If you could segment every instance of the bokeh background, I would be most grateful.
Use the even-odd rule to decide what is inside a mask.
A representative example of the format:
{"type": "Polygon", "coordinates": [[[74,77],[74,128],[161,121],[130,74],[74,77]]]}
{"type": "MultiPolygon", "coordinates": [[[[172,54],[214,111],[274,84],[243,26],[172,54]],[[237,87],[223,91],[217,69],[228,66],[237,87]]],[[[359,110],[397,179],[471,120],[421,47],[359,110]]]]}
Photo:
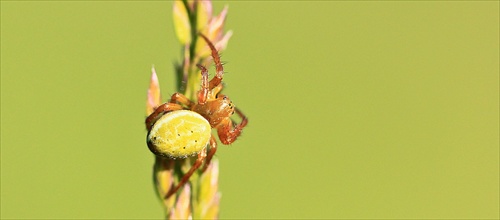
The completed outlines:
{"type": "MultiPolygon", "coordinates": [[[[227,3],[229,12],[226,28],[235,31],[222,58],[226,63],[226,94],[251,118],[242,138],[232,145],[220,147],[217,156],[220,160],[221,218],[499,218],[499,1],[444,1],[366,2],[318,1],[216,1],[213,6],[217,14],[227,3]]],[[[154,193],[152,174],[153,157],[145,145],[145,100],[152,64],[157,68],[164,98],[175,91],[173,64],[181,59],[181,50],[174,33],[172,18],[172,3],[165,1],[1,1],[1,218],[123,218],[146,219],[163,217],[162,209],[154,193]]]]}

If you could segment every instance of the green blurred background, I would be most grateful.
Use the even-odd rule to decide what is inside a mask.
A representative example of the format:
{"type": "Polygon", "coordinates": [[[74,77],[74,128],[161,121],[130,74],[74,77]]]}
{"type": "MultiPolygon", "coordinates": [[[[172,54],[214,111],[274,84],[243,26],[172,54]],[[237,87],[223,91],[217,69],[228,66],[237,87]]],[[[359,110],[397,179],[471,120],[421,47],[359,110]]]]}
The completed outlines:
{"type": "MultiPolygon", "coordinates": [[[[368,2],[216,1],[213,6],[217,13],[228,3],[229,11],[226,29],[232,29],[234,34],[222,58],[226,63],[226,93],[251,119],[242,137],[231,146],[220,146],[217,156],[220,160],[221,218],[499,218],[499,2],[428,2],[368,2]]],[[[181,50],[173,31],[171,2],[157,1],[47,1],[41,2],[1,1],[1,218],[163,218],[162,208],[155,196],[152,181],[153,156],[146,147],[144,126],[146,93],[152,65],[156,66],[164,98],[175,91],[173,64],[181,59],[181,50]]]]}

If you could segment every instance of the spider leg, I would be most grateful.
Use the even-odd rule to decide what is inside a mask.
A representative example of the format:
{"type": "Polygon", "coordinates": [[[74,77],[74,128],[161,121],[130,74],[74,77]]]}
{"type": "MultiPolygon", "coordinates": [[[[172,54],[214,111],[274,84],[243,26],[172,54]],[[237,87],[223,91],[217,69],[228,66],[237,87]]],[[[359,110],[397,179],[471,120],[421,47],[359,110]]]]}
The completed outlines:
{"type": "Polygon", "coordinates": [[[175,104],[179,103],[185,105],[189,108],[191,108],[194,104],[193,102],[188,99],[185,95],[176,92],[171,96],[170,103],[174,103],[175,104]]]}
{"type": "Polygon", "coordinates": [[[248,121],[247,117],[237,108],[235,108],[236,113],[242,118],[242,121],[233,128],[233,122],[228,118],[224,119],[221,124],[218,128],[218,134],[219,138],[223,144],[227,145],[233,143],[241,133],[241,132],[246,125],[247,125],[248,121]]]}
{"type": "Polygon", "coordinates": [[[206,158],[204,166],[202,170],[203,173],[206,169],[207,169],[209,164],[210,164],[211,160],[216,152],[217,148],[217,143],[215,137],[212,135],[210,139],[210,149],[206,158]]]}
{"type": "Polygon", "coordinates": [[[211,50],[211,54],[216,68],[216,74],[209,84],[209,89],[212,90],[213,88],[218,86],[222,81],[223,74],[224,72],[222,63],[221,63],[219,54],[214,45],[207,37],[200,33],[199,35],[204,39],[211,50]]]}
{"type": "Polygon", "coordinates": [[[198,93],[198,103],[202,105],[205,104],[206,100],[208,99],[209,87],[208,74],[208,70],[203,66],[199,64],[196,66],[201,69],[202,79],[201,84],[201,88],[198,93]]]}
{"type": "Polygon", "coordinates": [[[187,173],[185,174],[177,185],[177,186],[171,188],[164,198],[167,199],[175,193],[184,185],[188,182],[193,173],[199,168],[206,157],[207,155],[206,148],[204,148],[198,155],[198,156],[195,162],[187,173]]]}
{"type": "Polygon", "coordinates": [[[153,113],[152,113],[146,118],[146,122],[145,120],[147,130],[150,131],[153,125],[159,117],[163,115],[164,113],[175,110],[179,110],[182,109],[182,106],[178,104],[174,103],[164,103],[156,108],[153,113]]]}
{"type": "Polygon", "coordinates": [[[214,97],[210,97],[214,99],[215,99],[217,95],[218,94],[222,91],[223,87],[223,84],[222,83],[212,89],[211,94],[214,97]]]}

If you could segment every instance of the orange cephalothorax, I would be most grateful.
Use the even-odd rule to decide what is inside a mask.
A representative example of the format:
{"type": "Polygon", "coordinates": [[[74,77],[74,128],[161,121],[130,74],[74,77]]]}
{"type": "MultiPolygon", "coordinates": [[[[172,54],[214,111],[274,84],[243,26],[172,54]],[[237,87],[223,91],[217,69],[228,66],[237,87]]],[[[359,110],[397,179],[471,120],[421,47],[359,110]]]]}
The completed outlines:
{"type": "Polygon", "coordinates": [[[234,114],[235,108],[234,104],[231,102],[227,96],[222,95],[217,98],[212,100],[208,100],[205,104],[201,105],[196,105],[193,107],[193,111],[197,112],[207,119],[212,127],[217,127],[224,119],[229,117],[234,114]]]}

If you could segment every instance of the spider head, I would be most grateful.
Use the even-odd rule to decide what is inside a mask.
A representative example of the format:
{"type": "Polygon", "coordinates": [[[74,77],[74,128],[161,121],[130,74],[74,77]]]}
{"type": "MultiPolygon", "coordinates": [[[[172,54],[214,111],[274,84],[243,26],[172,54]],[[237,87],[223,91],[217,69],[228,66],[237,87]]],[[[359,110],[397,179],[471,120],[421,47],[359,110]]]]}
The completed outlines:
{"type": "Polygon", "coordinates": [[[216,127],[221,121],[233,115],[235,110],[235,106],[232,102],[227,96],[223,95],[218,95],[215,99],[207,101],[204,105],[197,105],[194,110],[199,113],[207,119],[210,123],[212,127],[216,127]]]}
{"type": "Polygon", "coordinates": [[[229,117],[233,114],[234,114],[235,105],[232,102],[228,97],[224,95],[221,95],[217,97],[215,101],[216,101],[218,106],[219,106],[219,110],[224,116],[229,117]]]}

